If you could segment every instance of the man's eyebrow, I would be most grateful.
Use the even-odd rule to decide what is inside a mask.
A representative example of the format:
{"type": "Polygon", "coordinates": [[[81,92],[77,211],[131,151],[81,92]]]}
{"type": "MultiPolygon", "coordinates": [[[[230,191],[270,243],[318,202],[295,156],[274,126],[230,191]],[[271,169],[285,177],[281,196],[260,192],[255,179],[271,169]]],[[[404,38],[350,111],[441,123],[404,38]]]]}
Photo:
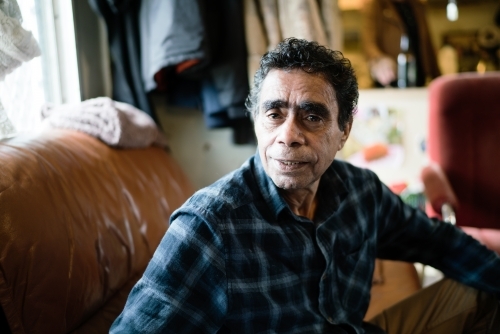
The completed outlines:
{"type": "Polygon", "coordinates": [[[284,108],[288,107],[288,103],[286,101],[277,99],[278,100],[269,100],[265,101],[262,103],[262,107],[265,111],[273,109],[284,108]]]}
{"type": "Polygon", "coordinates": [[[301,102],[298,106],[298,109],[313,113],[324,118],[328,118],[330,116],[330,112],[326,106],[325,104],[317,102],[309,101],[303,101],[305,102],[301,102]]]}

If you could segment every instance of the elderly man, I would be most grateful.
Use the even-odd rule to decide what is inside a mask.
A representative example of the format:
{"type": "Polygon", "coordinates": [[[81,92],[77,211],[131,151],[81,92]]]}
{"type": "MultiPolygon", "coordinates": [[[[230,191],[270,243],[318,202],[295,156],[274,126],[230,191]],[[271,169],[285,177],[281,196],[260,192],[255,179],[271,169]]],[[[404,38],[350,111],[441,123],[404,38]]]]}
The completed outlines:
{"type": "Polygon", "coordinates": [[[405,205],[370,172],[333,159],[348,138],[358,95],[356,78],[348,60],[342,54],[304,40],[288,39],[263,57],[247,105],[253,115],[259,151],[237,170],[197,193],[172,215],[170,227],[142,277],[131,292],[125,308],[113,325],[111,333],[371,333],[460,333],[464,330],[486,330],[495,318],[496,298],[500,293],[500,258],[452,225],[429,219],[423,212],[405,205]],[[364,323],[363,318],[368,306],[375,256],[383,258],[422,262],[434,266],[456,281],[448,279],[417,295],[394,310],[389,310],[369,323],[364,323]]]}

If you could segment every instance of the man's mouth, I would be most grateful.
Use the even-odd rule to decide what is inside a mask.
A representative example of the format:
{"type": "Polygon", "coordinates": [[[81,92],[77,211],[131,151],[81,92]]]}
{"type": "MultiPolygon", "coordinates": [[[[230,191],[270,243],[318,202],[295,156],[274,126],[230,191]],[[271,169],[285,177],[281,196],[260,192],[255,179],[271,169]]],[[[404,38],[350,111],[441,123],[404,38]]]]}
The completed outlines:
{"type": "Polygon", "coordinates": [[[283,160],[277,159],[278,165],[285,170],[291,171],[302,167],[308,163],[304,161],[288,160],[283,160]]]}

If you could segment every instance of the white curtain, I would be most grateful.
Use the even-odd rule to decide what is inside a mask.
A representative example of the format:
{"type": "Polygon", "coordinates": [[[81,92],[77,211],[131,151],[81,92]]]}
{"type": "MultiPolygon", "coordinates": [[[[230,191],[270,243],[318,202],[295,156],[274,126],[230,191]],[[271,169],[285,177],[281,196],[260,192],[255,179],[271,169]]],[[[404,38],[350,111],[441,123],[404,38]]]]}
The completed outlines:
{"type": "MultiPolygon", "coordinates": [[[[16,15],[16,9],[19,8],[22,14],[22,28],[15,30],[26,32],[22,39],[22,43],[27,51],[21,58],[20,63],[15,63],[11,69],[4,69],[3,77],[5,81],[0,81],[0,103],[3,104],[3,112],[0,106],[0,131],[6,136],[13,133],[12,124],[17,132],[24,132],[37,130],[41,123],[40,114],[40,108],[45,100],[42,75],[42,65],[41,58],[36,56],[40,54],[38,47],[35,43],[38,38],[37,18],[35,4],[35,0],[23,0],[19,2],[19,7],[15,1],[3,0],[1,8],[4,20],[1,24],[10,24],[9,28],[11,32],[15,22],[6,18],[11,17],[19,23],[19,15],[16,15]]],[[[8,44],[9,40],[4,33],[0,46],[0,52],[19,55],[23,51],[22,47],[18,48],[13,51],[9,49],[8,44]]]]}

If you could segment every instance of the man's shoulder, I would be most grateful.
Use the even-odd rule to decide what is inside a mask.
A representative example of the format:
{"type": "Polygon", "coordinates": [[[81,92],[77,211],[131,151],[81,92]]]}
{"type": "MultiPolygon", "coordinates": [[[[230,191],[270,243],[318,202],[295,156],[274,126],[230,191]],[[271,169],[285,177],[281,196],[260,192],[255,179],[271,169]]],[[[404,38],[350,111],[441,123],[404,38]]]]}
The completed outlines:
{"type": "Polygon", "coordinates": [[[190,212],[200,214],[208,214],[212,216],[219,216],[224,215],[240,207],[247,205],[253,201],[257,192],[257,187],[252,168],[252,159],[249,159],[238,169],[226,175],[212,184],[199,190],[191,197],[187,201],[181,208],[190,212]]]}
{"type": "Polygon", "coordinates": [[[335,159],[331,166],[331,167],[339,176],[343,180],[359,179],[374,180],[374,181],[379,179],[374,172],[370,170],[363,168],[358,167],[346,161],[335,159]]]}

